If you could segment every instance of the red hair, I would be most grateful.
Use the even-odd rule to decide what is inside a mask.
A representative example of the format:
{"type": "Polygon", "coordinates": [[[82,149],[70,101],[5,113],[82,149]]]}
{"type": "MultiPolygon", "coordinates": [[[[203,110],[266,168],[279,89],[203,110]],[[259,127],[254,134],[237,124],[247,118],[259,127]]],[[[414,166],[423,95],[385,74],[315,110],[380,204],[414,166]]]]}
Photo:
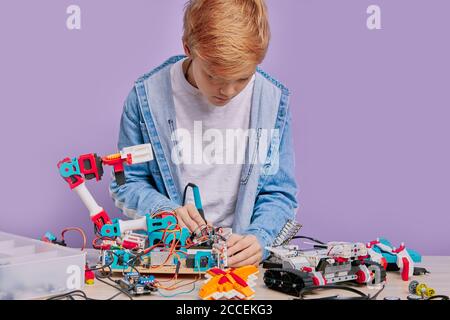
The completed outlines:
{"type": "Polygon", "coordinates": [[[183,42],[188,46],[193,57],[198,57],[208,64],[210,70],[217,75],[230,76],[238,72],[253,69],[264,60],[270,40],[270,32],[267,9],[264,0],[189,0],[185,6],[183,42]]]}

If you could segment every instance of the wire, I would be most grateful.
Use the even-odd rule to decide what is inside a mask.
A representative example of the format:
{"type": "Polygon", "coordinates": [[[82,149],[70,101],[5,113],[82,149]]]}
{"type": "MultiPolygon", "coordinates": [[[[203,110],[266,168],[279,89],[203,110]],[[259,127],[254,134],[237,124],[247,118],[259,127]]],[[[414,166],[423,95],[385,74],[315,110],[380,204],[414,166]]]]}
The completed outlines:
{"type": "Polygon", "coordinates": [[[443,295],[435,295],[433,296],[432,296],[425,300],[449,300],[449,296],[443,295]]]}
{"type": "Polygon", "coordinates": [[[310,240],[314,242],[318,243],[322,245],[326,245],[325,243],[319,240],[315,239],[311,237],[303,236],[295,236],[291,239],[305,239],[310,240]]]}
{"type": "MultiPolygon", "coordinates": [[[[162,234],[161,240],[157,243],[139,252],[131,251],[133,256],[127,261],[123,261],[123,264],[135,271],[140,278],[142,273],[136,268],[136,264],[146,255],[156,248],[161,247],[163,252],[168,252],[165,261],[158,265],[153,265],[148,269],[153,270],[166,266],[167,262],[176,257],[180,263],[181,259],[180,254],[185,254],[185,252],[177,249],[181,249],[180,239],[178,239],[176,234],[182,232],[182,228],[179,226],[176,214],[173,210],[167,211],[161,211],[161,210],[151,215],[152,218],[164,215],[174,216],[176,220],[176,224],[159,230],[162,234]],[[169,243],[166,243],[169,236],[173,237],[169,243]]],[[[160,290],[165,290],[170,291],[177,290],[193,283],[194,287],[189,291],[177,293],[170,296],[173,296],[184,293],[192,292],[195,288],[195,283],[201,279],[201,274],[199,269],[199,277],[192,281],[178,281],[179,264],[172,279],[163,281],[155,280],[155,285],[151,287],[160,290]],[[174,282],[168,285],[162,285],[163,282],[167,283],[174,282]]],[[[99,281],[118,289],[120,292],[108,299],[113,299],[114,297],[123,293],[130,297],[132,296],[128,293],[136,287],[137,283],[136,283],[125,291],[110,283],[103,280],[106,279],[117,284],[120,282],[111,278],[112,274],[111,266],[114,259],[111,259],[110,263],[106,266],[101,266],[90,270],[101,270],[103,273],[96,273],[96,277],[99,281]],[[109,268],[107,273],[105,268],[109,268]]],[[[93,242],[94,248],[97,244],[97,241],[101,239],[110,239],[108,238],[96,237],[93,242]]],[[[113,251],[107,251],[119,259],[122,257],[113,251]]],[[[205,236],[199,239],[206,241],[210,239],[205,236]]],[[[184,245],[186,249],[194,244],[184,245]]],[[[211,227],[207,225],[201,227],[205,227],[209,230],[211,227]]],[[[161,292],[160,292],[162,296],[168,296],[161,292]]],[[[123,275],[126,270],[122,270],[123,275]]]]}
{"type": "MultiPolygon", "coordinates": [[[[179,285],[177,284],[183,283],[183,280],[177,282],[179,268],[177,268],[177,270],[174,276],[171,280],[159,281],[158,282],[158,286],[157,284],[158,289],[162,289],[168,291],[176,290],[182,287],[192,284],[194,285],[194,287],[190,292],[195,289],[195,283],[199,281],[202,277],[200,269],[198,269],[197,278],[192,281],[179,285]],[[164,286],[159,285],[159,283],[164,282],[164,283],[174,281],[176,282],[171,285],[166,287],[164,286]]],[[[179,260],[180,262],[180,258],[178,256],[179,260]]]]}
{"type": "Polygon", "coordinates": [[[184,207],[186,200],[187,191],[190,186],[191,185],[187,184],[184,189],[183,196],[182,204],[184,207]]]}
{"type": "Polygon", "coordinates": [[[168,298],[174,297],[178,295],[190,293],[195,290],[196,286],[195,282],[193,282],[193,288],[191,290],[182,292],[178,292],[171,295],[167,295],[163,294],[160,290],[158,290],[159,294],[163,297],[168,298]]]}
{"type": "Polygon", "coordinates": [[[61,235],[61,240],[63,243],[65,242],[64,237],[65,233],[69,231],[76,231],[80,233],[83,239],[83,245],[81,249],[83,251],[84,251],[86,247],[87,239],[85,232],[80,228],[76,227],[69,227],[71,228],[66,228],[62,230],[61,235]]]}
{"type": "Polygon", "coordinates": [[[299,293],[299,298],[293,300],[375,300],[378,296],[385,288],[385,284],[384,283],[380,290],[375,294],[373,296],[366,294],[359,290],[355,289],[351,287],[339,285],[331,285],[311,286],[303,288],[299,293]],[[304,299],[305,293],[314,291],[315,290],[328,290],[332,289],[348,291],[354,293],[358,295],[357,297],[345,297],[343,298],[339,296],[333,296],[318,298],[308,299],[304,299]]]}
{"type": "Polygon", "coordinates": [[[61,300],[65,298],[71,298],[71,300],[74,300],[73,297],[74,296],[82,297],[83,299],[88,300],[95,300],[88,297],[87,296],[85,292],[81,290],[74,290],[64,294],[56,295],[46,299],[47,300],[61,300]]]}
{"type": "MultiPolygon", "coordinates": [[[[180,241],[173,233],[182,233],[182,229],[178,224],[178,219],[174,211],[160,211],[152,215],[153,218],[164,214],[174,216],[176,220],[175,228],[172,226],[163,230],[163,235],[160,242],[149,247],[138,253],[133,253],[133,257],[124,263],[133,270],[141,277],[141,273],[136,267],[136,263],[145,255],[155,248],[160,247],[164,250],[168,250],[168,254],[166,259],[161,265],[155,266],[151,266],[152,270],[165,266],[168,261],[175,256],[181,261],[180,254],[185,252],[176,249],[181,248],[180,241]],[[174,238],[170,243],[166,243],[167,238],[170,234],[174,238]]],[[[122,294],[126,295],[130,300],[134,300],[130,292],[136,287],[137,283],[125,290],[118,286],[118,280],[112,279],[112,271],[111,266],[114,262],[114,256],[121,257],[113,251],[109,250],[107,252],[112,256],[108,264],[92,267],[87,266],[88,270],[95,271],[95,278],[99,281],[120,291],[105,300],[111,300],[122,294]]],[[[178,265],[174,277],[170,280],[175,282],[165,287],[159,283],[163,281],[154,281],[157,285],[152,287],[158,290],[162,297],[171,297],[182,294],[189,293],[195,290],[196,282],[202,277],[199,270],[199,277],[192,281],[177,281],[178,277],[179,266],[178,265]],[[193,283],[193,288],[188,291],[174,293],[173,295],[167,295],[160,291],[165,290],[170,291],[177,290],[193,283]]],[[[54,300],[68,299],[73,300],[76,298],[81,298],[85,300],[98,300],[88,297],[84,291],[80,290],[74,290],[74,291],[48,298],[54,300]]],[[[65,228],[61,234],[63,242],[64,236],[68,231],[77,231],[83,236],[83,245],[82,250],[86,249],[86,236],[84,232],[81,228],[65,228]]],[[[98,230],[95,231],[97,235],[92,242],[93,247],[98,249],[103,247],[97,242],[100,240],[115,240],[108,237],[103,237],[98,234],[98,230]]],[[[206,236],[199,239],[202,240],[208,240],[206,236]]],[[[205,227],[209,229],[208,225],[205,227]]]]}
{"type": "Polygon", "coordinates": [[[376,300],[379,294],[383,291],[385,287],[385,283],[383,283],[383,286],[381,288],[375,295],[371,296],[370,300],[376,300]]]}
{"type": "MultiPolygon", "coordinates": [[[[117,286],[107,282],[102,279],[107,279],[116,284],[117,284],[111,277],[112,273],[111,266],[114,260],[111,256],[110,262],[106,265],[103,265],[99,267],[90,269],[92,271],[100,271],[104,274],[100,274],[99,272],[95,272],[95,278],[99,281],[120,291],[116,294],[106,299],[107,300],[111,300],[120,295],[120,294],[124,294],[128,296],[132,301],[134,299],[133,298],[128,292],[117,286]],[[105,270],[107,267],[108,271],[105,270]]],[[[116,257],[120,257],[112,251],[107,252],[109,253],[116,256],[116,257]]],[[[133,288],[129,289],[132,290],[133,288]]]]}
{"type": "MultiPolygon", "coordinates": [[[[111,258],[108,264],[99,266],[97,267],[98,266],[93,267],[87,266],[87,268],[91,271],[104,270],[105,267],[109,267],[113,264],[114,260],[111,258]]],[[[107,252],[114,255],[116,254],[110,251],[107,252]]]]}
{"type": "MultiPolygon", "coordinates": [[[[107,278],[111,281],[115,281],[110,278],[111,274],[111,270],[110,266],[114,260],[112,258],[111,261],[108,265],[103,265],[99,267],[93,267],[95,268],[88,267],[91,271],[100,270],[107,275],[101,276],[97,271],[95,274],[95,278],[99,281],[107,285],[111,286],[120,291],[116,294],[106,299],[107,300],[111,300],[121,294],[124,294],[128,296],[133,300],[129,293],[101,279],[107,278]],[[109,270],[107,273],[104,268],[108,268],[109,270]]],[[[85,300],[101,300],[99,299],[95,299],[88,297],[84,291],[80,290],[76,290],[63,294],[57,295],[49,298],[46,300],[61,300],[67,298],[71,300],[75,300],[74,297],[79,297],[85,300]]],[[[113,254],[113,252],[109,252],[113,254]]]]}
{"type": "MultiPolygon", "coordinates": [[[[123,293],[124,294],[131,300],[134,300],[132,296],[126,291],[121,288],[118,287],[118,286],[111,283],[109,283],[105,281],[100,277],[99,278],[96,274],[96,279],[99,281],[120,291],[120,292],[116,294],[111,297],[106,299],[107,300],[111,300],[123,293]]],[[[115,283],[110,277],[105,277],[109,280],[114,282],[115,283]]]]}
{"type": "Polygon", "coordinates": [[[100,249],[104,249],[104,246],[97,244],[97,241],[102,240],[107,240],[114,241],[114,239],[109,237],[102,236],[98,236],[93,239],[92,244],[93,248],[100,250],[100,249]]]}
{"type": "MultiPolygon", "coordinates": [[[[113,299],[122,293],[126,295],[130,300],[134,300],[132,296],[125,290],[124,290],[116,285],[114,285],[117,284],[111,277],[111,270],[108,266],[109,270],[107,274],[108,275],[100,275],[97,271],[95,275],[95,276],[97,280],[120,291],[120,292],[110,297],[105,300],[111,300],[113,299]],[[113,282],[116,283],[114,284],[110,283],[107,282],[102,279],[107,279],[113,282]]],[[[105,270],[102,270],[102,272],[105,272],[105,270]]]]}

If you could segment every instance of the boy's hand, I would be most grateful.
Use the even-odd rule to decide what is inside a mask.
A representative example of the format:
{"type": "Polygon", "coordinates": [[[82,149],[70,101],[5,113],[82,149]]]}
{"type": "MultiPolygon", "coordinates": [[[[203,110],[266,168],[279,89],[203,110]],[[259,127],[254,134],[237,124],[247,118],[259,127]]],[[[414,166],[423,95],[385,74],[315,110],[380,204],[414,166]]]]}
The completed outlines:
{"type": "Polygon", "coordinates": [[[186,205],[175,210],[176,215],[178,219],[179,226],[188,228],[191,232],[200,230],[200,226],[207,224],[202,218],[200,214],[194,204],[190,203],[186,205]]]}
{"type": "Polygon", "coordinates": [[[227,241],[228,267],[239,267],[249,265],[254,265],[258,266],[261,260],[263,255],[263,251],[255,235],[246,235],[244,236],[236,234],[232,234],[227,241]]]}

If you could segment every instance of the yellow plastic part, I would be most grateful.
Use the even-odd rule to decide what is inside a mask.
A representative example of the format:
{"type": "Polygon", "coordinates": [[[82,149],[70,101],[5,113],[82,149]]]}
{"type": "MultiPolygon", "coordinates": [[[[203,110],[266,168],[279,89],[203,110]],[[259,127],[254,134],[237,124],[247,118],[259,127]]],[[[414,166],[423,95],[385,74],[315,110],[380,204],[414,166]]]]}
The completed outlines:
{"type": "Polygon", "coordinates": [[[119,153],[115,153],[117,154],[108,155],[104,157],[108,160],[112,160],[116,159],[121,158],[121,154],[119,153]]]}
{"type": "Polygon", "coordinates": [[[88,285],[94,285],[94,280],[93,279],[89,279],[84,282],[88,285]]]}
{"type": "Polygon", "coordinates": [[[431,297],[431,296],[435,295],[435,290],[432,288],[427,287],[427,285],[422,283],[423,284],[419,284],[416,289],[416,293],[418,296],[422,296],[422,295],[427,297],[431,297]]]}
{"type": "Polygon", "coordinates": [[[211,270],[207,270],[207,275],[211,278],[199,289],[199,297],[204,300],[209,300],[213,299],[212,295],[215,293],[227,293],[233,291],[244,297],[241,299],[251,299],[255,293],[254,289],[250,285],[242,286],[231,276],[230,272],[232,272],[246,282],[247,282],[250,276],[256,275],[259,271],[257,267],[253,266],[245,266],[235,269],[231,269],[223,270],[224,274],[217,274],[211,270]],[[228,281],[223,281],[224,277],[228,281]]]}

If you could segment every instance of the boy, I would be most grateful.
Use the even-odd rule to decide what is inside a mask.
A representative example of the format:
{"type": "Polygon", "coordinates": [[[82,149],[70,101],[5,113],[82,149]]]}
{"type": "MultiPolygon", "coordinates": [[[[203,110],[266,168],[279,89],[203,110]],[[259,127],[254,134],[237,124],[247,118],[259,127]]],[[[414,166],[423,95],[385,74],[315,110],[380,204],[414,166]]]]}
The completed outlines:
{"type": "Polygon", "coordinates": [[[268,47],[270,35],[265,0],[191,0],[185,5],[183,45],[186,56],[175,56],[138,80],[125,102],[118,144],[119,148],[151,142],[154,154],[154,162],[126,167],[126,185],[119,186],[113,181],[109,189],[116,204],[130,219],[164,210],[175,211],[180,224],[193,232],[206,223],[216,226],[232,227],[233,233],[227,242],[230,267],[258,264],[269,255],[265,246],[270,246],[286,221],[295,217],[297,187],[294,176],[294,160],[290,114],[288,110],[289,92],[285,87],[257,67],[263,60],[268,47]],[[205,222],[190,199],[183,207],[182,191],[189,182],[199,186],[205,214],[205,222]],[[234,157],[236,151],[246,158],[234,157]],[[232,144],[238,139],[238,147],[232,144]]]}

